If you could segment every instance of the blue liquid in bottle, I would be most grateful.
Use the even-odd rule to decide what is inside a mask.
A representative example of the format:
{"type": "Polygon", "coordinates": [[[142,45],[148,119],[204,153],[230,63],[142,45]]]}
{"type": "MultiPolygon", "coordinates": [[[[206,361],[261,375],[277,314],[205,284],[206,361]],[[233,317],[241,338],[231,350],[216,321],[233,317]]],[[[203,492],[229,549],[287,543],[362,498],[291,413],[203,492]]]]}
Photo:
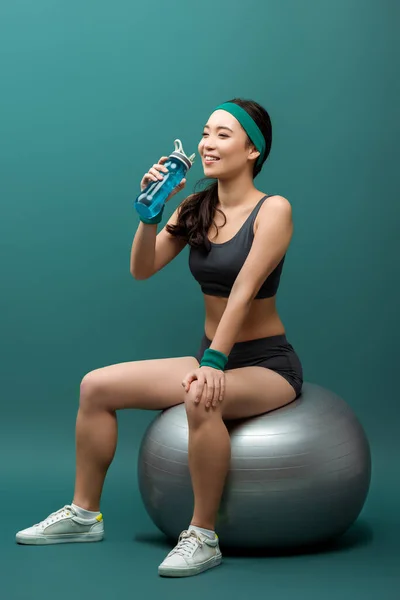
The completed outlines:
{"type": "Polygon", "coordinates": [[[154,217],[161,211],[166,199],[172,191],[182,180],[192,165],[194,160],[195,154],[193,154],[188,158],[184,152],[181,141],[178,139],[174,141],[175,146],[175,150],[168,158],[164,165],[168,170],[168,173],[162,173],[164,179],[152,182],[139,194],[135,201],[135,207],[140,216],[149,219],[154,217]]]}

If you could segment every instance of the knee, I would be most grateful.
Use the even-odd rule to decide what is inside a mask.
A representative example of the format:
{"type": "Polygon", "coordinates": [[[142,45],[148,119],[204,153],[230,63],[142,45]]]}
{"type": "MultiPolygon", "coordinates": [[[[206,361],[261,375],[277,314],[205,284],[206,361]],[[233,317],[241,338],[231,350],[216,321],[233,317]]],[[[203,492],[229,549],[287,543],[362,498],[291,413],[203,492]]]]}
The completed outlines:
{"type": "Polygon", "coordinates": [[[184,400],[188,422],[189,428],[196,429],[206,422],[210,421],[210,417],[218,413],[218,409],[211,407],[207,409],[203,400],[198,403],[195,403],[196,392],[197,388],[197,383],[195,380],[190,386],[189,392],[184,392],[184,400]]]}
{"type": "Polygon", "coordinates": [[[103,379],[97,369],[86,374],[83,378],[80,385],[80,390],[79,407],[83,410],[91,410],[101,408],[103,403],[105,387],[103,379]]]}

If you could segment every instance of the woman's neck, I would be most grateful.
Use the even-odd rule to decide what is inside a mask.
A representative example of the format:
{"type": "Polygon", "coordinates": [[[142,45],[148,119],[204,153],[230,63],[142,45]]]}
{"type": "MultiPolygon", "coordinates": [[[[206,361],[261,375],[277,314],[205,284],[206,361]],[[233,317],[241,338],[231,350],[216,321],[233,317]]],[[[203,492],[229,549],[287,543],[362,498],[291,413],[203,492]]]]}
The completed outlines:
{"type": "Polygon", "coordinates": [[[233,209],[253,204],[257,199],[260,193],[254,185],[253,179],[246,175],[227,180],[218,180],[218,196],[219,206],[223,209],[233,209]]]}

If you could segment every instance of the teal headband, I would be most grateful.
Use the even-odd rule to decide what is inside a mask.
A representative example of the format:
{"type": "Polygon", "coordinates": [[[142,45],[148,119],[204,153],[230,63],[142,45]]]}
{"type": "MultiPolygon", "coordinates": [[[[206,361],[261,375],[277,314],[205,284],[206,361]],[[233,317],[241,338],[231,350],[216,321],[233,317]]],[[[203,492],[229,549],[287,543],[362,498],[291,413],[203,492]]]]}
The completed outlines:
{"type": "Polygon", "coordinates": [[[243,108],[236,104],[231,102],[227,102],[217,106],[216,110],[224,110],[236,118],[246,132],[260,154],[257,160],[257,165],[261,165],[265,152],[266,146],[265,139],[260,129],[250,115],[243,108]]]}

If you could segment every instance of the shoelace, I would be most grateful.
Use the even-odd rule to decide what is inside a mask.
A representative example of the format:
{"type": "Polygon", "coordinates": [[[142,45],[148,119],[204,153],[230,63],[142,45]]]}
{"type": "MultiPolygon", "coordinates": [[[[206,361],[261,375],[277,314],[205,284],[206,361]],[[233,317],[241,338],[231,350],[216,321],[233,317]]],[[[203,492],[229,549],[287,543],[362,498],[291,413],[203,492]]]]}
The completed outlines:
{"type": "Polygon", "coordinates": [[[53,523],[58,521],[65,516],[69,516],[69,514],[75,514],[75,512],[73,508],[69,505],[65,505],[64,507],[55,512],[50,514],[45,520],[37,524],[36,525],[36,526],[40,526],[43,528],[53,523]]]}
{"type": "Polygon", "coordinates": [[[170,556],[174,554],[179,554],[183,556],[191,557],[197,548],[198,546],[202,547],[204,543],[200,538],[195,531],[191,530],[189,531],[187,530],[182,532],[179,538],[177,546],[170,552],[170,556]]]}

